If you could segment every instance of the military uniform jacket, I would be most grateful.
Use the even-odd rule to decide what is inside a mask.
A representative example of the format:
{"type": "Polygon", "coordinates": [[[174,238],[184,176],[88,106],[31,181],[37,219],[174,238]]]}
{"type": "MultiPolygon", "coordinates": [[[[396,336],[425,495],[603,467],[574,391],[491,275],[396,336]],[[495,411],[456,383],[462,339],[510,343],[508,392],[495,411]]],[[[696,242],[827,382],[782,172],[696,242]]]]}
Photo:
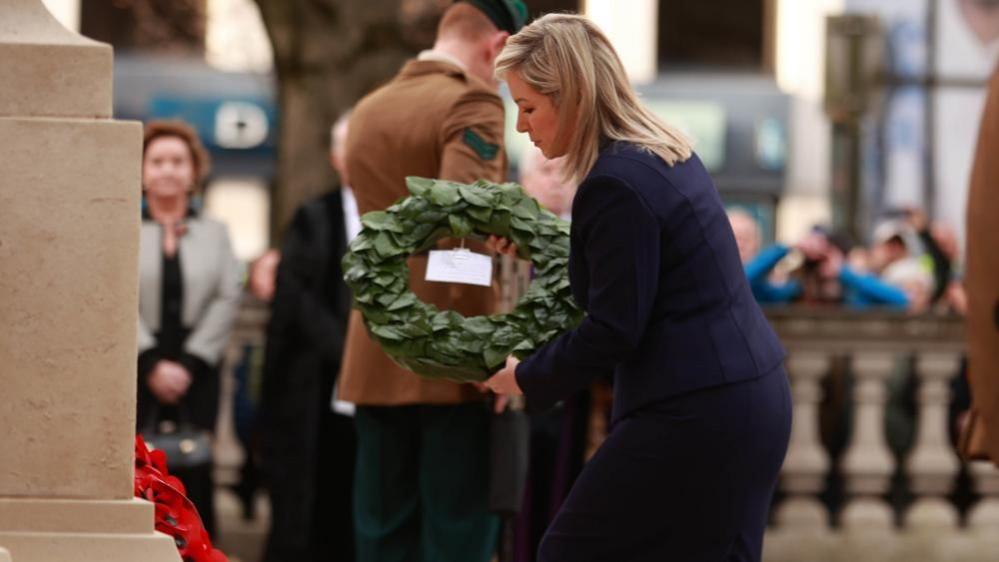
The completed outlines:
{"type": "MultiPolygon", "coordinates": [[[[360,214],[384,209],[408,194],[405,182],[407,176],[438,178],[470,183],[480,179],[503,181],[507,164],[503,148],[504,115],[502,101],[492,86],[466,73],[455,64],[442,60],[426,60],[409,61],[394,79],[360,101],[352,114],[347,143],[347,166],[360,214]]],[[[370,337],[358,311],[351,314],[339,384],[339,398],[361,405],[449,404],[481,399],[482,394],[471,386],[423,378],[396,365],[370,337]]],[[[493,313],[497,298],[496,289],[424,281],[427,260],[425,255],[409,258],[410,287],[417,297],[442,309],[455,310],[467,316],[493,313]]]]}
{"type": "Polygon", "coordinates": [[[968,372],[974,406],[984,421],[984,447],[993,462],[999,462],[999,232],[994,225],[999,210],[999,161],[995,156],[999,148],[999,69],[992,74],[982,116],[967,205],[967,263],[965,283],[968,294],[968,372]]]}

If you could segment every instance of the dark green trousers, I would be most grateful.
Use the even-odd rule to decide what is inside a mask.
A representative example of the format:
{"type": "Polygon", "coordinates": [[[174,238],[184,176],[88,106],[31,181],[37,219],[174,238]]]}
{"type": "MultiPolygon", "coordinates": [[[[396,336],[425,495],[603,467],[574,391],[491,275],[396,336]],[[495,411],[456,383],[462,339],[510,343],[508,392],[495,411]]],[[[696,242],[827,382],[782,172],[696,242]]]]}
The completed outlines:
{"type": "Polygon", "coordinates": [[[499,519],[487,510],[489,471],[489,410],[479,403],[443,406],[418,405],[391,407],[358,407],[355,416],[358,444],[354,494],[357,562],[489,562],[498,546],[499,519]]]}

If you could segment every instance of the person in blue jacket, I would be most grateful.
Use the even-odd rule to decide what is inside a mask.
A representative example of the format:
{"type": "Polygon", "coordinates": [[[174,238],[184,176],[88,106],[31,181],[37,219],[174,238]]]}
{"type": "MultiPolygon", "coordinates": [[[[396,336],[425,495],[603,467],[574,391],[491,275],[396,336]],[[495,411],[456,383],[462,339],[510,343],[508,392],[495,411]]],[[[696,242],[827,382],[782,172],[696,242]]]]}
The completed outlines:
{"type": "Polygon", "coordinates": [[[770,279],[773,269],[790,252],[790,247],[778,243],[760,251],[761,237],[760,226],[756,219],[748,212],[739,208],[732,208],[727,213],[734,234],[739,252],[752,292],[759,304],[789,303],[801,294],[801,284],[796,280],[792,279],[781,282],[775,282],[770,279]]]}
{"type": "Polygon", "coordinates": [[[782,283],[774,283],[768,279],[776,265],[789,254],[791,247],[781,244],[775,244],[764,249],[751,260],[745,264],[745,272],[753,293],[758,302],[762,304],[785,303],[790,303],[800,296],[802,292],[801,283],[796,279],[790,279],[782,283]]]}
{"type": "MultiPolygon", "coordinates": [[[[499,395],[524,394],[530,408],[545,407],[586,386],[599,375],[615,375],[612,427],[604,443],[585,467],[540,543],[539,562],[759,561],[772,493],[786,452],[791,422],[791,404],[782,346],[752,296],[720,197],[707,171],[682,134],[653,115],[639,101],[610,42],[588,19],[577,15],[548,14],[512,36],[496,61],[497,75],[506,80],[519,111],[517,126],[550,158],[565,156],[570,177],[582,179],[573,202],[569,272],[573,295],[586,314],[582,322],[519,363],[514,357],[484,384],[499,395]]],[[[498,251],[509,251],[508,241],[493,241],[498,251]]]]}

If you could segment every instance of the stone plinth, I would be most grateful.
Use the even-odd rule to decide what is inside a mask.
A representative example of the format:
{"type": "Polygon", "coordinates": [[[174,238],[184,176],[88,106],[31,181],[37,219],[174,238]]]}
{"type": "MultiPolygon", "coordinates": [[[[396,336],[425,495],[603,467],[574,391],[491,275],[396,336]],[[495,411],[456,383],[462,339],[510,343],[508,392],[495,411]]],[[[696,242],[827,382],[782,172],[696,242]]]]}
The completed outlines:
{"type": "Polygon", "coordinates": [[[39,497],[129,499],[132,495],[132,464],[134,435],[137,242],[141,140],[137,125],[110,121],[0,117],[0,131],[5,157],[0,164],[0,284],[0,365],[5,407],[0,410],[0,451],[11,451],[0,465],[0,497],[39,497]]]}
{"type": "Polygon", "coordinates": [[[17,560],[58,561],[138,560],[175,561],[179,558],[174,541],[167,536],[151,532],[155,506],[148,502],[132,498],[127,500],[76,500],[0,499],[0,543],[17,556],[17,560]]]}
{"type": "Polygon", "coordinates": [[[84,118],[110,118],[112,106],[112,51],[109,46],[85,38],[66,29],[55,20],[39,0],[4,0],[0,5],[0,76],[4,80],[0,91],[0,115],[77,117],[84,118]]]}
{"type": "Polygon", "coordinates": [[[63,561],[179,561],[172,539],[154,532],[152,505],[133,499],[133,461],[141,131],[139,124],[111,120],[111,48],[64,30],[37,0],[3,0],[0,4],[0,164],[0,384],[3,394],[0,429],[0,543],[17,562],[63,561]]]}

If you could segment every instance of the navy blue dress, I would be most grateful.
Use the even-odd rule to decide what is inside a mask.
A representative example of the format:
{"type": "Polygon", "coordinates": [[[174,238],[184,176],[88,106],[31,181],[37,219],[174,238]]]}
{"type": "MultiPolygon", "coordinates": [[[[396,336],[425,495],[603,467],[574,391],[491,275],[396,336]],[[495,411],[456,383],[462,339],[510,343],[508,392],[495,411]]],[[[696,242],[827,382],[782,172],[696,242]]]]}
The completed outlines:
{"type": "Polygon", "coordinates": [[[711,179],[696,155],[671,167],[656,156],[624,142],[605,146],[574,199],[569,270],[574,297],[587,314],[581,325],[559,337],[519,364],[515,376],[531,407],[545,407],[590,384],[596,376],[614,373],[613,426],[608,438],[583,471],[541,543],[538,562],[755,561],[760,559],[768,510],[790,433],[791,407],[782,346],[752,296],[724,208],[711,179]]]}

